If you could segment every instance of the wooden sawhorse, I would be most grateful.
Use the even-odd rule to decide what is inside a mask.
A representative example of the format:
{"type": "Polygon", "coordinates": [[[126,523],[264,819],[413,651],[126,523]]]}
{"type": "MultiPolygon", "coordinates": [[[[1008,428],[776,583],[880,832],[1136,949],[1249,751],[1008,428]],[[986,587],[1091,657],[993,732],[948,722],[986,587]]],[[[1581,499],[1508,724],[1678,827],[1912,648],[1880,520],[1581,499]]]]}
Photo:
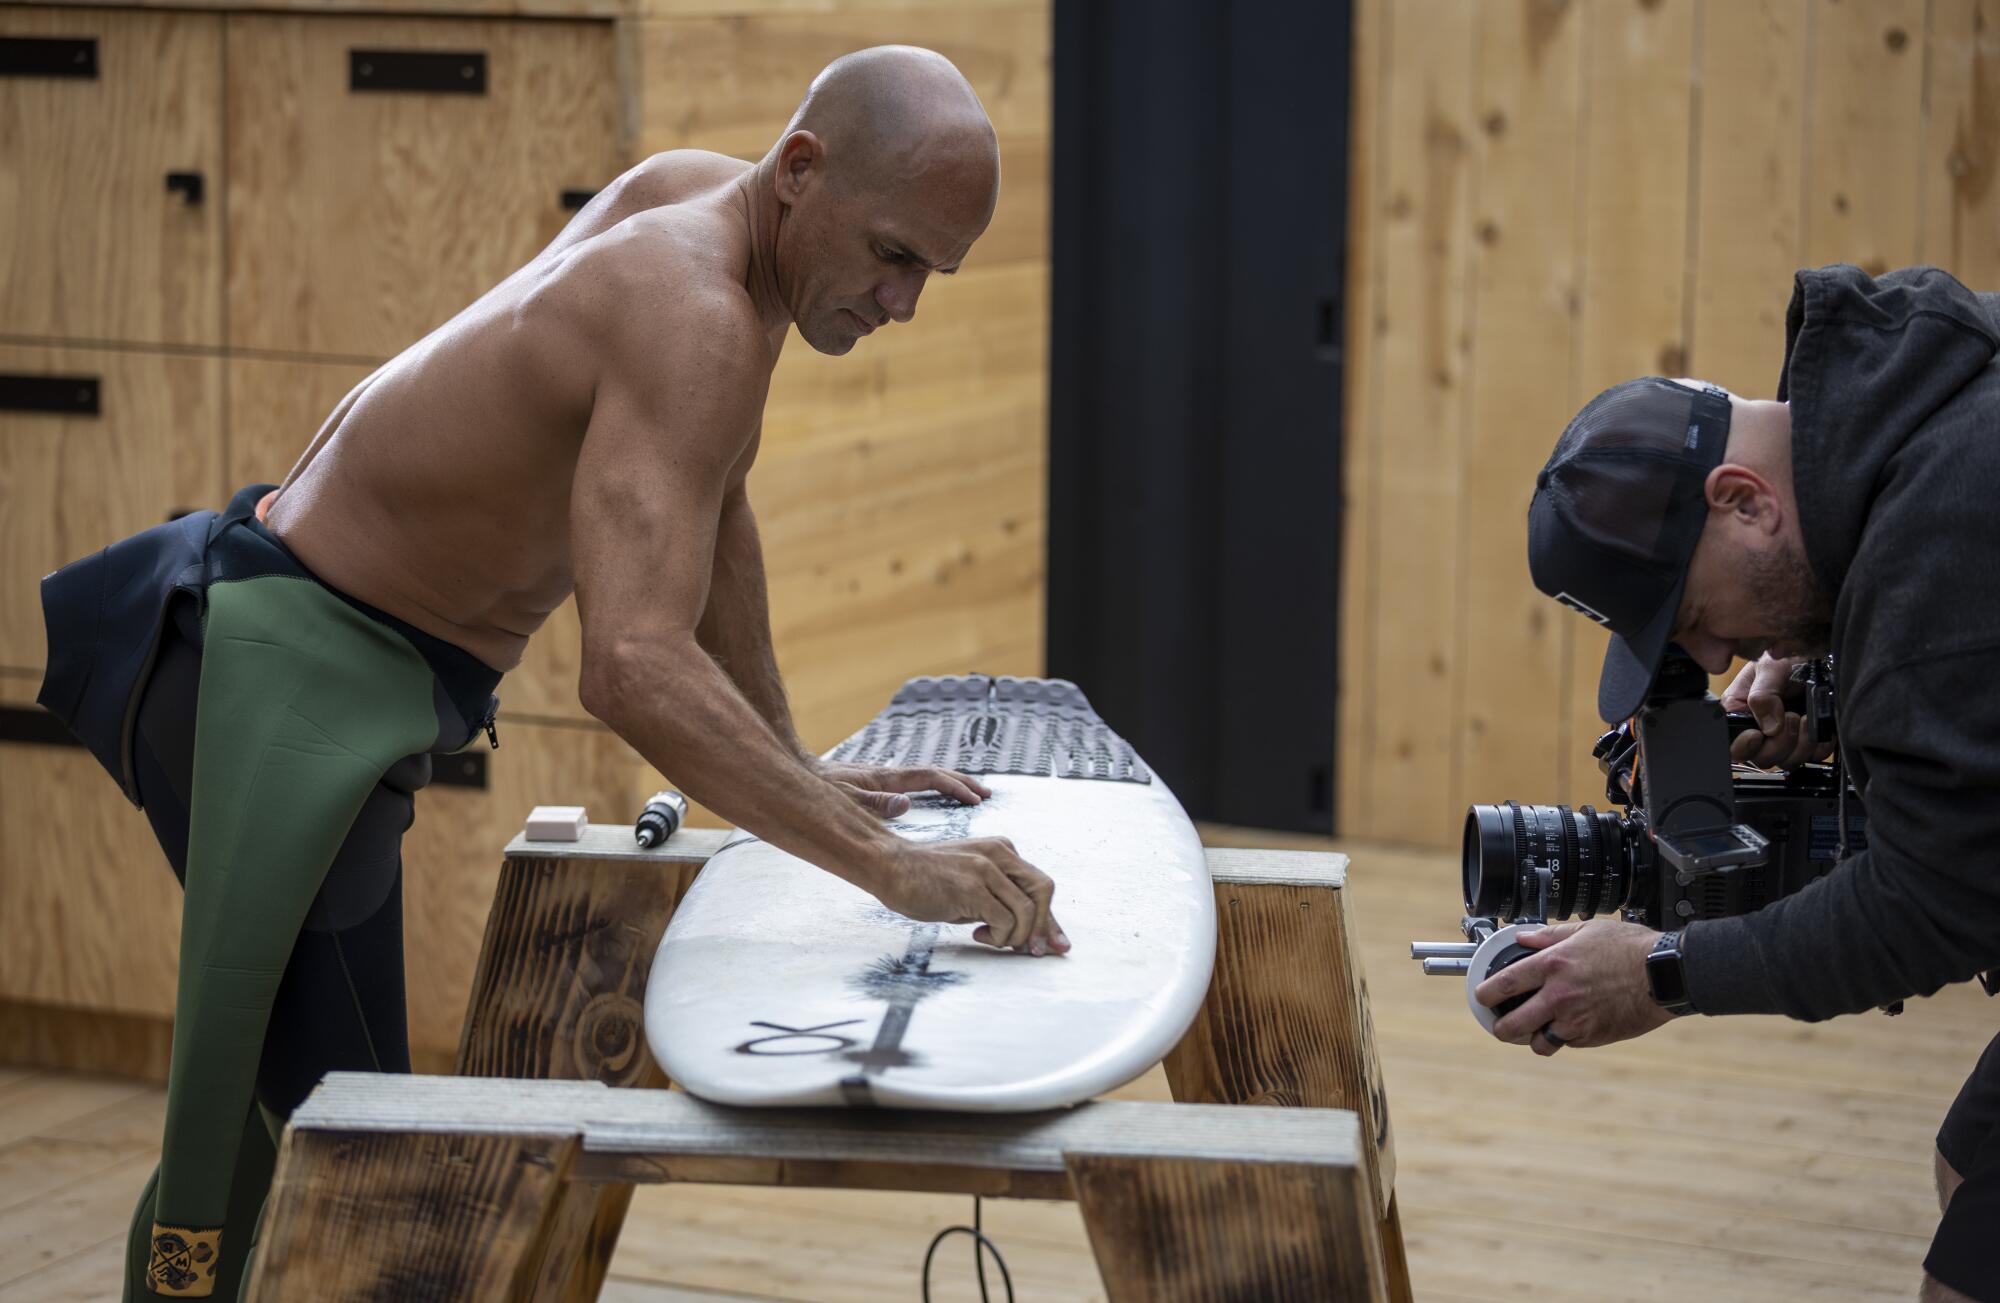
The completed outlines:
{"type": "Polygon", "coordinates": [[[1164,1063],[1177,1104],[1097,1103],[1060,1113],[1015,1116],[717,1108],[674,1091],[604,1091],[603,1086],[666,1086],[643,1041],[643,1003],[653,957],[675,906],[725,833],[683,829],[659,849],[640,850],[627,826],[592,826],[579,844],[513,842],[506,850],[455,1066],[459,1075],[507,1082],[333,1074],[294,1116],[282,1143],[250,1294],[253,1299],[595,1299],[637,1181],[682,1180],[934,1191],[1079,1200],[1110,1299],[1411,1299],[1393,1190],[1393,1145],[1346,894],[1344,855],[1211,849],[1219,929],[1214,979],[1197,1021],[1164,1063]],[[1189,1105],[1287,1105],[1288,1111],[1193,1107],[1189,1105]]]}

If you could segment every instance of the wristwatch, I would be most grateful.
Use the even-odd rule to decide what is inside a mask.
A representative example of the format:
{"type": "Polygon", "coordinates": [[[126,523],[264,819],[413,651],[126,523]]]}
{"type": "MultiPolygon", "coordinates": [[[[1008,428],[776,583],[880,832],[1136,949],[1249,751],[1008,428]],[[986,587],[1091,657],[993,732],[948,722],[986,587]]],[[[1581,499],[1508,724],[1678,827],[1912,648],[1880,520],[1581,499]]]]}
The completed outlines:
{"type": "Polygon", "coordinates": [[[1670,1014],[1680,1016],[1694,1012],[1687,990],[1681,946],[1682,932],[1670,931],[1662,934],[1646,958],[1645,968],[1652,999],[1670,1014]]]}

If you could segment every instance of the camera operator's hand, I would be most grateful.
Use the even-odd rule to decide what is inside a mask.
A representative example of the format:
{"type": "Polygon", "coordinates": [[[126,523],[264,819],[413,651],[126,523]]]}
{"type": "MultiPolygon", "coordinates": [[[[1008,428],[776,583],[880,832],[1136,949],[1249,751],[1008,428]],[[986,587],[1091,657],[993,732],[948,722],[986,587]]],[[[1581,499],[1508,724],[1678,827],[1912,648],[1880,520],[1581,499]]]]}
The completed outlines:
{"type": "Polygon", "coordinates": [[[1517,939],[1522,946],[1545,952],[1516,962],[1479,985],[1473,996],[1490,1008],[1519,993],[1535,992],[1523,1005],[1496,1021],[1493,1035],[1511,1044],[1531,1044],[1537,1054],[1547,1057],[1566,1044],[1589,1048],[1637,1037],[1673,1019],[1651,998],[1644,961],[1660,934],[1643,926],[1611,918],[1568,922],[1521,933],[1517,939]],[[1542,1031],[1552,1031],[1560,1043],[1551,1042],[1542,1031]]]}
{"type": "Polygon", "coordinates": [[[1815,743],[1809,738],[1803,715],[1793,708],[1804,705],[1805,685],[1793,681],[1792,672],[1804,659],[1775,657],[1768,653],[1744,667],[1720,699],[1725,711],[1752,713],[1760,731],[1742,733],[1732,742],[1731,757],[1734,761],[1772,767],[1787,767],[1827,759],[1832,753],[1831,743],[1815,743]]]}

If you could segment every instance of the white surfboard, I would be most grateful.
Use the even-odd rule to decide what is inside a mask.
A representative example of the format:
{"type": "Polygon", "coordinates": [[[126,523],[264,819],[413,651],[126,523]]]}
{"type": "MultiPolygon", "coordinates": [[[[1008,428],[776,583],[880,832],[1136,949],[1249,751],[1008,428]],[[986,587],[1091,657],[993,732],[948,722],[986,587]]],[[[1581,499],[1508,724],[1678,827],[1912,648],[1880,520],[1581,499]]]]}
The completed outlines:
{"type": "Polygon", "coordinates": [[[918,842],[1002,835],[1057,883],[1053,912],[1074,946],[1067,955],[1035,958],[973,942],[973,925],[918,923],[887,909],[861,890],[740,830],[707,862],[674,916],[653,964],[644,1008],[649,1048],[668,1075],[694,1094],[722,1104],[770,1106],[845,1105],[977,1111],[1030,1111],[1078,1103],[1130,1080],[1160,1060],[1189,1026],[1207,990],[1214,954],[1214,900],[1203,849],[1179,802],[1066,681],[971,677],[912,679],[873,722],[829,754],[858,763],[939,765],[978,775],[994,796],[976,807],[926,795],[890,827],[918,842]]]}

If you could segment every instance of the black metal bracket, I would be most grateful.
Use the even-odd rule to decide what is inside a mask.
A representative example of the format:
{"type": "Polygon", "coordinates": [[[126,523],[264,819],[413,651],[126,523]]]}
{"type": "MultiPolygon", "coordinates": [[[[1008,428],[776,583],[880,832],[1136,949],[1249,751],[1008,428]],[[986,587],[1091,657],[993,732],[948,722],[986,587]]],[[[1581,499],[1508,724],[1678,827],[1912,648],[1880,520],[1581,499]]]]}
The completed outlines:
{"type": "Polygon", "coordinates": [[[0,373],[0,411],[11,412],[95,416],[100,415],[100,380],[96,377],[75,377],[0,373]]]}
{"type": "Polygon", "coordinates": [[[39,707],[0,706],[0,743],[12,743],[80,748],[81,744],[56,717],[39,707]]]}
{"type": "Polygon", "coordinates": [[[487,88],[487,55],[481,51],[411,51],[351,49],[350,54],[350,90],[356,92],[392,92],[484,95],[487,88]]]}
{"type": "Polygon", "coordinates": [[[187,206],[201,205],[205,194],[205,178],[203,173],[191,171],[179,171],[166,173],[166,190],[181,194],[187,206]]]}
{"type": "Polygon", "coordinates": [[[439,756],[434,759],[432,785],[482,789],[488,788],[488,754],[481,750],[468,749],[463,751],[439,756]]]}
{"type": "Polygon", "coordinates": [[[97,39],[91,38],[0,37],[0,77],[96,79],[98,75],[97,39]]]}

